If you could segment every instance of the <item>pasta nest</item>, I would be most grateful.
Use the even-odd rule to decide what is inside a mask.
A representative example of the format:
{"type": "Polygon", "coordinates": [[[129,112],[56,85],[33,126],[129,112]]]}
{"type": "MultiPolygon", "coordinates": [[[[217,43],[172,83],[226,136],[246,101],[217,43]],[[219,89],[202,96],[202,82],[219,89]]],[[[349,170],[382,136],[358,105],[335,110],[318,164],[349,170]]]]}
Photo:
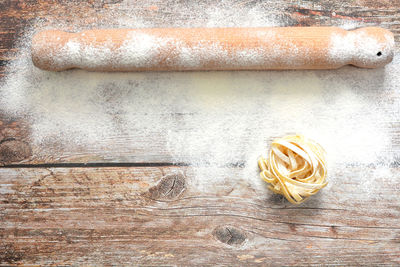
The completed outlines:
{"type": "Polygon", "coordinates": [[[269,158],[259,158],[258,165],[261,170],[260,175],[264,181],[270,184],[269,188],[274,192],[285,196],[287,200],[294,204],[299,204],[303,202],[327,185],[326,179],[327,171],[325,157],[326,154],[323,148],[317,143],[300,135],[290,135],[273,141],[269,153],[269,158]]]}

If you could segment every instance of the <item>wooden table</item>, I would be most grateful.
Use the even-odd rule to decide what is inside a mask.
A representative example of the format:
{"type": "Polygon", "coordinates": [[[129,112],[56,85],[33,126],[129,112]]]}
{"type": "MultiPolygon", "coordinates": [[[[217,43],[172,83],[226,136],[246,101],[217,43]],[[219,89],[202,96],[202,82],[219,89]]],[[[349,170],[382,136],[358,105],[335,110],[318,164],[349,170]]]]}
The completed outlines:
{"type": "MultiPolygon", "coordinates": [[[[299,207],[290,205],[272,193],[260,199],[249,187],[241,187],[233,196],[229,194],[229,186],[206,192],[199,191],[192,185],[189,167],[171,163],[163,147],[153,148],[151,155],[130,153],[123,150],[121,144],[132,141],[128,135],[109,140],[110,148],[105,157],[103,152],[78,146],[55,146],[44,156],[40,147],[32,143],[30,120],[0,114],[0,249],[0,264],[111,265],[223,265],[227,266],[260,265],[400,265],[400,178],[399,161],[388,170],[391,177],[381,184],[384,195],[377,201],[366,203],[363,195],[355,195],[349,189],[338,193],[345,199],[353,199],[351,203],[332,201],[333,205],[319,206],[317,201],[310,201],[299,207]]],[[[129,19],[131,14],[140,14],[151,22],[152,26],[175,26],[178,22],[200,26],[202,21],[188,14],[197,1],[138,1],[132,6],[120,1],[37,1],[25,1],[7,0],[0,3],[0,75],[4,76],[5,65],[16,58],[8,52],[18,52],[16,41],[34,20],[41,19],[42,23],[51,25],[59,20],[70,21],[72,25],[92,27],[98,25],[118,26],[112,12],[129,19]]],[[[400,38],[400,1],[296,1],[282,0],[280,13],[286,24],[296,26],[331,25],[342,21],[357,22],[363,25],[378,25],[391,30],[395,35],[397,46],[400,38]]],[[[349,167],[331,174],[331,179],[344,174],[349,175],[348,187],[357,186],[357,174],[362,168],[363,174],[373,176],[376,165],[349,167]]],[[[259,4],[263,1],[232,1],[233,8],[259,4]]],[[[392,141],[399,147],[400,123],[398,118],[391,130],[398,137],[392,141]]],[[[204,7],[216,5],[218,1],[204,1],[204,7]]],[[[229,166],[226,173],[234,174],[236,166],[229,166]]]]}

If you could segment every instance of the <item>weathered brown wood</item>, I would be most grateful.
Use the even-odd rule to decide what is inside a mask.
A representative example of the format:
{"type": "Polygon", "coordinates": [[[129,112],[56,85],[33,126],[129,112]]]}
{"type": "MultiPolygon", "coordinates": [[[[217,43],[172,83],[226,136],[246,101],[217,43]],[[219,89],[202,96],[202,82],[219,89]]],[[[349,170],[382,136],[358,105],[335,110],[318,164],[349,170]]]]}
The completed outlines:
{"type": "MultiPolygon", "coordinates": [[[[158,98],[155,102],[167,101],[171,108],[167,111],[176,113],[166,113],[165,117],[167,121],[163,127],[151,127],[155,125],[152,121],[160,122],[160,114],[146,114],[138,115],[126,105],[120,109],[110,109],[115,113],[119,112],[127,114],[135,119],[145,122],[136,128],[126,124],[117,113],[113,122],[116,130],[124,130],[112,132],[102,138],[96,136],[96,141],[89,144],[75,142],[75,138],[79,139],[78,135],[73,135],[69,141],[68,131],[56,138],[40,143],[32,141],[33,137],[39,134],[32,134],[31,126],[37,126],[37,123],[26,118],[10,118],[5,114],[0,114],[0,165],[21,164],[85,163],[135,163],[139,164],[150,163],[186,163],[193,162],[196,157],[200,160],[204,157],[204,151],[177,151],[168,147],[166,124],[172,132],[180,133],[186,138],[192,133],[199,134],[198,125],[190,124],[191,120],[197,119],[199,114],[207,114],[207,106],[196,114],[187,111],[181,101],[181,106],[174,109],[174,99],[184,92],[175,91],[173,96],[162,99],[158,98]],[[143,125],[152,130],[147,131],[141,130],[143,125]]],[[[379,100],[386,105],[388,120],[381,130],[391,136],[393,142],[381,155],[392,154],[400,148],[400,138],[398,109],[395,104],[389,105],[400,101],[400,96],[393,88],[386,90],[383,86],[384,71],[380,69],[364,71],[353,68],[347,68],[336,71],[321,71],[313,74],[323,77],[334,77],[324,83],[326,88],[335,88],[337,83],[355,87],[353,81],[357,81],[357,88],[369,88],[361,92],[359,99],[367,99],[374,107],[379,100]],[[353,76],[353,80],[348,79],[353,76]]],[[[237,83],[245,86],[247,81],[264,79],[265,74],[261,72],[220,73],[216,74],[204,73],[201,77],[194,73],[156,74],[158,75],[145,74],[149,79],[153,79],[155,85],[147,83],[147,90],[158,90],[163,82],[163,91],[175,85],[175,78],[183,82],[200,83],[209,77],[219,79],[222,83],[234,80],[233,86],[237,83]]],[[[138,95],[134,90],[120,94],[120,88],[113,86],[113,74],[104,74],[110,78],[110,87],[92,93],[94,99],[101,105],[112,107],[128,98],[133,103],[138,96],[143,95],[143,104],[149,106],[153,104],[152,99],[138,89],[138,95]]],[[[254,108],[261,104],[262,99],[268,99],[274,96],[268,86],[259,82],[244,94],[238,90],[232,94],[236,97],[243,96],[254,99],[254,108]]],[[[245,137],[239,141],[245,151],[254,146],[254,141],[245,137]]],[[[58,97],[54,89],[55,99],[60,105],[64,102],[66,106],[73,104],[75,99],[58,97]]],[[[272,125],[271,117],[264,117],[253,110],[252,116],[272,125]]],[[[269,81],[282,80],[279,72],[268,73],[269,81]]],[[[51,111],[45,110],[44,114],[48,117],[46,122],[56,125],[56,117],[51,121],[51,111]]],[[[244,164],[238,152],[235,160],[222,164],[244,164]]],[[[283,75],[289,79],[298,79],[298,72],[288,72],[283,75]]],[[[265,145],[275,137],[264,132],[260,136],[266,139],[265,145]]],[[[41,95],[40,93],[33,99],[38,106],[49,103],[37,101],[41,95]]],[[[78,117],[82,120],[83,115],[72,110],[68,115],[78,117]]],[[[296,97],[297,88],[290,88],[290,97],[296,97]]],[[[335,105],[327,101],[326,108],[335,111],[335,105]]],[[[196,105],[201,104],[201,100],[191,99],[188,103],[196,105]]],[[[94,73],[86,73],[87,77],[95,79],[94,73]]],[[[285,95],[281,94],[278,99],[285,100],[285,95]]],[[[54,98],[51,92],[46,99],[54,98]]],[[[306,78],[310,72],[302,72],[306,78]]],[[[93,117],[103,115],[95,112],[93,117]]],[[[345,103],[350,108],[353,103],[345,103]]],[[[387,164],[396,163],[395,159],[387,164]]],[[[43,114],[36,111],[38,117],[43,114]]],[[[365,146],[369,146],[374,143],[366,143],[365,146]]],[[[199,85],[200,90],[207,91],[199,85]]],[[[364,116],[364,119],[375,119],[364,116]]],[[[86,133],[84,128],[81,135],[86,133]]],[[[230,102],[225,101],[226,106],[230,102]]],[[[48,130],[45,134],[50,135],[48,130]]]]}
{"type": "MultiPolygon", "coordinates": [[[[132,5],[117,1],[24,1],[8,0],[0,3],[0,53],[0,60],[8,58],[7,54],[13,46],[17,37],[23,35],[24,28],[35,20],[40,19],[49,25],[62,21],[71,21],[71,29],[82,27],[86,28],[103,26],[116,27],[120,25],[114,18],[124,18],[128,21],[133,18],[135,14],[141,14],[151,26],[160,27],[171,27],[182,24],[200,26],[207,20],[206,14],[194,14],[192,6],[203,5],[206,13],[206,7],[219,5],[214,1],[207,1],[200,3],[196,1],[185,2],[185,4],[165,1],[155,1],[151,3],[143,0],[137,1],[132,5]]],[[[296,25],[307,26],[319,25],[323,26],[340,25],[344,22],[361,22],[366,26],[381,26],[394,32],[398,42],[400,34],[399,15],[398,10],[400,6],[399,1],[349,1],[334,2],[330,1],[304,2],[281,1],[282,5],[276,4],[282,11],[282,21],[286,21],[287,27],[296,25]]],[[[263,1],[233,1],[231,6],[237,8],[254,6],[263,1]]],[[[265,3],[266,9],[268,9],[268,3],[265,3]]]]}
{"type": "MultiPolygon", "coordinates": [[[[233,176],[239,169],[225,169],[223,177],[215,177],[215,182],[209,186],[194,176],[190,168],[168,167],[147,167],[143,168],[68,168],[0,169],[0,237],[0,258],[3,263],[48,264],[118,264],[216,265],[309,265],[332,264],[345,265],[360,264],[377,265],[381,263],[395,265],[400,263],[400,228],[398,224],[400,214],[398,194],[400,184],[397,180],[381,184],[381,188],[372,191],[370,195],[356,194],[352,188],[358,186],[356,179],[349,178],[350,185],[345,187],[335,185],[299,207],[293,207],[263,187],[254,187],[250,184],[241,184],[241,178],[233,176]],[[199,189],[199,182],[202,188],[207,187],[207,191],[199,189]]],[[[357,172],[358,168],[350,168],[349,172],[357,172]]],[[[365,174],[372,175],[373,169],[365,174]]],[[[397,169],[390,169],[395,174],[397,169]]]]}
{"type": "MultiPolygon", "coordinates": [[[[33,25],[36,19],[41,20],[41,26],[56,25],[59,21],[64,22],[69,21],[70,30],[95,27],[121,27],[115,19],[117,17],[129,24],[130,19],[138,13],[143,20],[143,26],[166,27],[172,27],[177,25],[202,26],[208,19],[207,14],[194,14],[191,8],[199,5],[219,7],[215,1],[209,1],[200,4],[196,1],[183,4],[177,3],[173,4],[163,1],[157,1],[151,4],[146,1],[139,1],[132,5],[125,4],[118,1],[59,1],[55,2],[39,1],[29,1],[29,2],[9,0],[0,3],[0,79],[5,65],[18,55],[16,43],[28,28],[33,25]]],[[[31,122],[23,118],[19,118],[20,123],[25,125],[21,130],[18,136],[8,136],[29,146],[21,150],[25,151],[21,155],[20,147],[7,145],[0,153],[4,154],[0,159],[0,165],[27,163],[35,164],[39,163],[82,162],[167,162],[171,161],[171,157],[165,150],[164,145],[156,142],[148,142],[154,147],[147,147],[145,151],[135,150],[134,154],[130,152],[135,149],[135,144],[132,144],[132,140],[137,140],[138,136],[115,136],[103,141],[104,145],[110,145],[110,154],[104,155],[104,149],[92,150],[78,146],[72,143],[52,145],[53,149],[49,149],[44,155],[40,153],[44,148],[32,143],[29,130],[31,122]],[[131,150],[127,153],[125,140],[129,140],[131,150]],[[4,157],[11,154],[16,156],[4,157]]],[[[352,22],[365,26],[381,26],[394,32],[396,40],[399,41],[399,16],[400,1],[344,1],[339,4],[329,1],[307,2],[294,4],[288,0],[272,7],[280,8],[278,13],[282,16],[282,21],[288,26],[342,25],[343,23],[352,22]]],[[[260,1],[233,1],[231,10],[258,5],[264,6],[266,12],[271,10],[267,3],[260,1]]],[[[0,114],[1,128],[7,132],[7,121],[16,120],[5,114],[0,114]]]]}
{"type": "MultiPolygon", "coordinates": [[[[289,205],[285,199],[270,192],[264,186],[239,176],[240,168],[225,168],[217,172],[225,174],[209,184],[210,176],[199,174],[189,167],[51,168],[35,168],[35,164],[105,162],[150,165],[169,164],[173,159],[161,141],[148,136],[123,135],[111,136],[100,142],[101,149],[70,143],[54,142],[45,147],[32,142],[32,120],[0,113],[0,165],[27,164],[33,168],[0,168],[0,265],[21,264],[122,265],[224,265],[229,266],[264,265],[400,265],[399,191],[399,168],[390,168],[383,175],[375,173],[380,164],[348,166],[343,165],[329,174],[330,185],[299,208],[289,205]],[[361,178],[369,177],[371,181],[367,187],[361,178]]],[[[4,77],[5,66],[19,56],[18,41],[38,19],[41,25],[57,27],[57,21],[71,25],[67,30],[100,27],[129,27],[140,16],[143,20],[143,27],[203,26],[208,17],[207,7],[218,7],[220,1],[135,1],[134,5],[123,1],[24,1],[9,0],[0,2],[0,87],[4,77]],[[193,13],[199,11],[198,5],[204,7],[204,13],[193,13]]],[[[398,48],[400,37],[400,1],[285,1],[275,2],[265,1],[232,1],[232,11],[264,4],[266,12],[274,7],[285,26],[340,26],[347,23],[366,26],[381,26],[395,33],[398,48]]],[[[400,124],[394,108],[393,117],[389,118],[387,131],[393,134],[392,150],[400,150],[400,124]]],[[[376,82],[378,89],[382,73],[378,71],[365,74],[360,86],[376,82]]],[[[378,100],[398,102],[399,95],[392,91],[378,100]]],[[[371,91],[364,94],[365,99],[380,95],[371,91]]],[[[176,114],[177,122],[184,116],[189,119],[190,114],[176,114]]],[[[232,166],[241,162],[226,162],[232,166]]]]}
{"type": "Polygon", "coordinates": [[[0,161],[4,164],[15,162],[23,162],[27,159],[31,157],[32,153],[31,147],[28,140],[28,131],[26,127],[23,122],[19,121],[12,120],[10,121],[0,121],[0,161]]]}

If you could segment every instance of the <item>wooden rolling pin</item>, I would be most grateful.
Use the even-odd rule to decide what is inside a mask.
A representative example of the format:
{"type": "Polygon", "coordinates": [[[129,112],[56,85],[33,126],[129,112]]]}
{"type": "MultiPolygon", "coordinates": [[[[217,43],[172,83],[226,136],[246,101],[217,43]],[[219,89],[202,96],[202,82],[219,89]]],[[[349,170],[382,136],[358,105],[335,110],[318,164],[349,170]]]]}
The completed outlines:
{"type": "Polygon", "coordinates": [[[32,42],[32,58],[34,65],[42,69],[52,71],[60,71],[74,68],[78,68],[92,71],[163,71],[186,70],[258,70],[281,69],[334,69],[349,64],[365,68],[373,68],[383,66],[392,60],[394,52],[394,38],[392,33],[385,29],[374,27],[363,28],[350,31],[335,27],[274,27],[272,28],[163,28],[141,29],[107,29],[89,30],[78,33],[71,33],[55,30],[42,31],[34,36],[32,42]]]}

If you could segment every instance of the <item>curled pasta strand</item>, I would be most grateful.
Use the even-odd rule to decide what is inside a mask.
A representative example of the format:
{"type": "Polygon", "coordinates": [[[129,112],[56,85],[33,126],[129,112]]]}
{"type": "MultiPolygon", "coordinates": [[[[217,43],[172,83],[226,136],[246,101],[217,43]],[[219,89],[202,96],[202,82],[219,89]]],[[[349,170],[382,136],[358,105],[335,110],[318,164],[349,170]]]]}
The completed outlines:
{"type": "Polygon", "coordinates": [[[283,195],[290,202],[294,204],[299,204],[308,199],[308,197],[317,193],[321,189],[327,185],[326,176],[327,172],[324,149],[318,144],[313,141],[308,139],[301,135],[293,135],[284,137],[273,141],[269,153],[269,159],[259,157],[258,164],[261,171],[260,175],[263,180],[270,184],[269,189],[276,193],[283,195]]]}

